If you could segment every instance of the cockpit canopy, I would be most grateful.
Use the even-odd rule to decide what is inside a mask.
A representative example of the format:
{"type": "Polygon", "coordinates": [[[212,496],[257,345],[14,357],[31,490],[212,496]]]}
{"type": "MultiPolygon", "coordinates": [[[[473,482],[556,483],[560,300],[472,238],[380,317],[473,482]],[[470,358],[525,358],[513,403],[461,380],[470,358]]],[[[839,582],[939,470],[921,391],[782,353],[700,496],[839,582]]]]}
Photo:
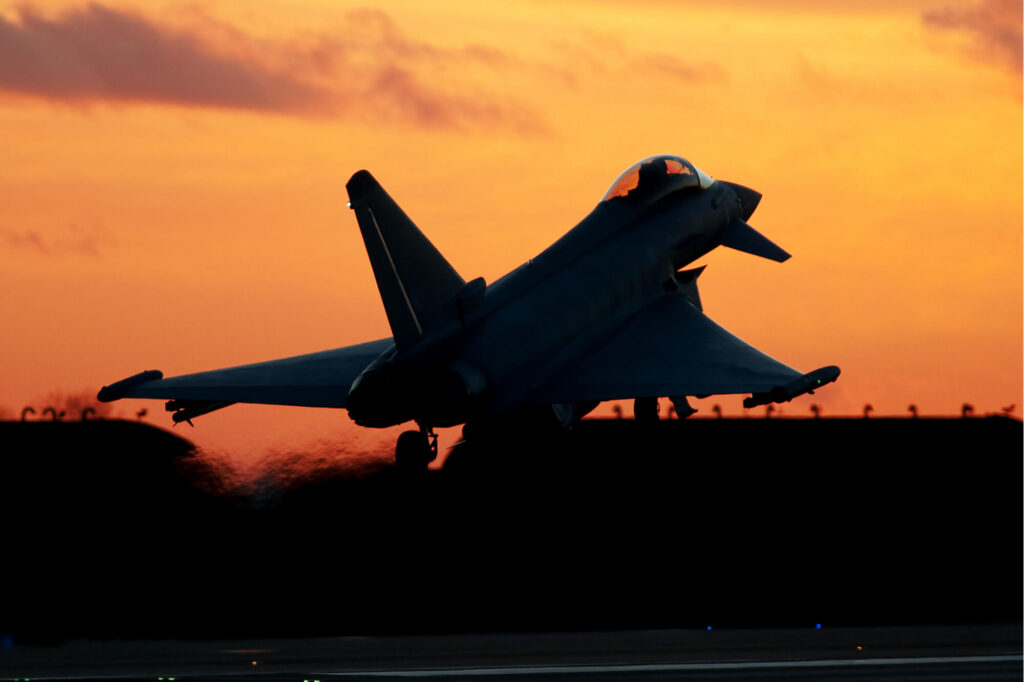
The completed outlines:
{"type": "Polygon", "coordinates": [[[646,204],[654,202],[667,194],[684,188],[705,189],[711,186],[714,182],[712,178],[681,157],[669,155],[657,155],[641,160],[626,170],[615,180],[602,198],[602,202],[618,199],[634,203],[646,204]]]}

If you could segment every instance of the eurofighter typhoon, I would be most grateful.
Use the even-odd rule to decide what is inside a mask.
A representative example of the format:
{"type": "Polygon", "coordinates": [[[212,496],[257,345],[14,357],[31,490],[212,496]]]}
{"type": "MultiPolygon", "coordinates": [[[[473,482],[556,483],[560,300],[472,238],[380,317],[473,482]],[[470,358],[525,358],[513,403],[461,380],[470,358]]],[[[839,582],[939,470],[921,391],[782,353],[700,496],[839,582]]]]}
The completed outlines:
{"type": "Polygon", "coordinates": [[[635,163],[617,178],[591,213],[542,253],[489,285],[480,277],[466,283],[367,170],[351,176],[347,188],[391,329],[392,337],[315,353],[169,378],[152,369],[102,388],[100,401],[134,398],[166,399],[175,424],[238,403],[344,408],[358,425],[381,428],[411,422],[419,428],[400,434],[395,459],[401,468],[421,469],[437,456],[435,427],[500,423],[505,415],[543,411],[569,428],[602,401],[634,398],[637,418],[656,416],[658,397],[670,397],[680,418],[692,413],[686,397],[749,393],[745,407],[791,400],[837,379],[840,369],[832,365],[804,374],[753,348],[704,316],[696,281],[704,268],[684,268],[720,245],[781,262],[790,255],[747,224],[762,195],[739,184],[715,180],[681,157],[660,154],[635,163]]]}

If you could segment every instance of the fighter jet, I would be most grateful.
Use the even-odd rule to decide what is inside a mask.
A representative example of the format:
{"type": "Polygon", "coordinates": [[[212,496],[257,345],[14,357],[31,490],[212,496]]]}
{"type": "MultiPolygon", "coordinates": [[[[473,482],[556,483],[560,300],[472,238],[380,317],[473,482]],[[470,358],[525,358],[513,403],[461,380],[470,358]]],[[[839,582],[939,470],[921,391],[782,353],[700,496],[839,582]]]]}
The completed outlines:
{"type": "Polygon", "coordinates": [[[133,398],[165,399],[175,424],[236,403],[345,408],[357,425],[381,428],[411,422],[418,427],[400,435],[395,452],[399,468],[424,469],[437,455],[435,427],[492,423],[519,410],[542,411],[569,428],[602,401],[634,398],[637,418],[656,417],[658,397],[671,397],[681,418],[693,412],[685,397],[749,393],[745,407],[791,400],[837,379],[840,369],[832,365],[804,374],[768,356],[726,331],[704,315],[696,281],[704,268],[684,268],[720,245],[781,262],[790,255],[747,224],[762,195],[742,185],[716,180],[680,156],[660,155],[643,159],[625,170],[612,184],[592,212],[543,252],[489,285],[481,278],[465,281],[367,170],[357,171],[346,186],[393,336],[337,349],[164,379],[158,370],[146,371],[102,388],[99,401],[133,398]]]}

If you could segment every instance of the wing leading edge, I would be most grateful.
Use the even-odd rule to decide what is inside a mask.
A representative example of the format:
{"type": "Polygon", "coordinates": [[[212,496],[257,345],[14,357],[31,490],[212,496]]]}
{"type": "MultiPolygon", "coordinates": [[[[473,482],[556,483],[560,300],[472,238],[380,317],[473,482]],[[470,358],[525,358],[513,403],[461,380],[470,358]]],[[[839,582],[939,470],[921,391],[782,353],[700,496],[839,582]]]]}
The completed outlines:
{"type": "Polygon", "coordinates": [[[804,374],[768,356],[727,331],[702,313],[682,293],[669,293],[654,301],[616,331],[600,350],[565,371],[536,394],[537,400],[547,402],[577,402],[665,396],[763,393],[803,378],[804,374]]]}
{"type": "Polygon", "coordinates": [[[344,408],[350,386],[363,369],[382,353],[393,346],[393,339],[387,338],[346,347],[263,362],[163,379],[147,379],[147,376],[159,376],[157,372],[143,374],[104,388],[99,395],[101,402],[125,398],[145,398],[234,403],[250,403],[318,407],[344,408]]]}

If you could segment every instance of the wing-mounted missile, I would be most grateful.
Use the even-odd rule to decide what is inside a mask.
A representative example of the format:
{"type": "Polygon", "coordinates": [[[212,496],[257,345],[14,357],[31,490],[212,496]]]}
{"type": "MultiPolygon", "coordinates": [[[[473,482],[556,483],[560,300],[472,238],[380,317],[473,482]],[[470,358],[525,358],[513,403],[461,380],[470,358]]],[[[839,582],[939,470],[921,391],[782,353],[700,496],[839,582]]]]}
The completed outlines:
{"type": "Polygon", "coordinates": [[[727,224],[721,234],[720,245],[779,262],[783,262],[790,258],[790,254],[775,244],[744,221],[736,217],[727,224]]]}
{"type": "Polygon", "coordinates": [[[803,394],[811,394],[817,389],[829,383],[836,381],[840,373],[840,368],[836,366],[827,366],[808,373],[787,384],[773,387],[770,391],[753,393],[750,397],[744,399],[743,406],[749,408],[776,402],[787,402],[803,394]]]}
{"type": "Polygon", "coordinates": [[[107,386],[103,386],[97,395],[97,399],[102,402],[111,402],[122,398],[127,392],[144,383],[157,380],[162,379],[163,375],[159,370],[147,370],[131,376],[107,386]]]}
{"type": "Polygon", "coordinates": [[[188,422],[192,426],[191,419],[229,406],[234,404],[233,402],[175,399],[168,401],[165,405],[165,409],[170,412],[174,412],[172,419],[175,424],[183,422],[188,422]]]}

